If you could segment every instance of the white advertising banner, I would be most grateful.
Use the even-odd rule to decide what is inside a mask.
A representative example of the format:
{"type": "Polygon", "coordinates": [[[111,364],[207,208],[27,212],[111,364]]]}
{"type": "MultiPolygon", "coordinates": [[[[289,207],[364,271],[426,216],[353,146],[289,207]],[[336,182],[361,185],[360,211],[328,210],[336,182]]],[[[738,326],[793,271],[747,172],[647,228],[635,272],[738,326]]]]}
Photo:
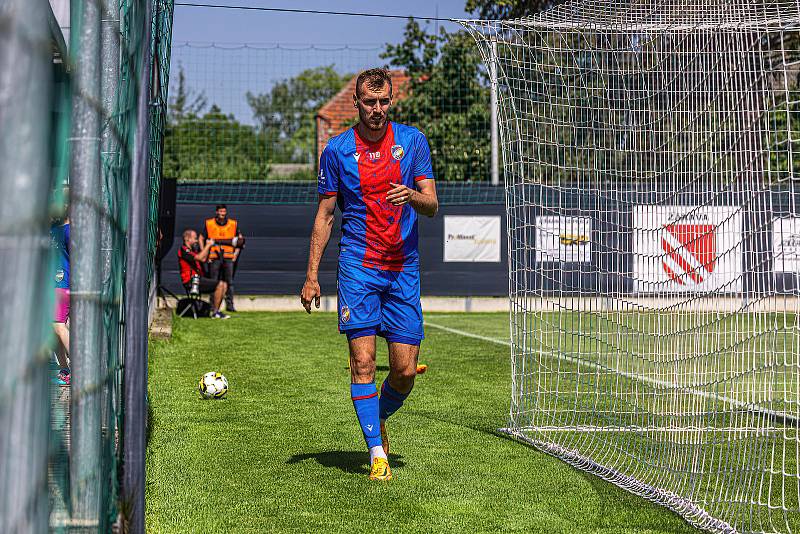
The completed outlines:
{"type": "Polygon", "coordinates": [[[634,209],[634,262],[633,271],[636,291],[640,293],[708,292],[717,291],[723,293],[740,292],[742,288],[742,219],[740,208],[733,206],[669,206],[643,205],[634,209]]]}
{"type": "Polygon", "coordinates": [[[592,222],[590,217],[556,216],[537,216],[535,222],[536,262],[589,263],[591,260],[591,238],[592,222]]]}
{"type": "Polygon", "coordinates": [[[783,273],[800,273],[800,217],[788,217],[784,218],[778,218],[773,221],[773,233],[772,246],[774,265],[773,271],[783,273]]]}
{"type": "Polygon", "coordinates": [[[444,216],[444,262],[500,262],[501,216],[444,216]]]}

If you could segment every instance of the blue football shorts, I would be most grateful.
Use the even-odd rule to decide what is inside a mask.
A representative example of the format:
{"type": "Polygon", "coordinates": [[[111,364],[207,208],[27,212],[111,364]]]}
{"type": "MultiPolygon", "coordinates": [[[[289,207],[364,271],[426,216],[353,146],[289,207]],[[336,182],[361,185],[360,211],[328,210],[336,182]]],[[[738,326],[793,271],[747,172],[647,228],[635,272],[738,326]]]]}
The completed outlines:
{"type": "Polygon", "coordinates": [[[339,331],[350,339],[371,335],[383,336],[387,341],[418,345],[424,337],[422,311],[420,301],[420,279],[418,267],[397,272],[376,269],[348,263],[344,264],[340,263],[337,278],[339,331]]]}

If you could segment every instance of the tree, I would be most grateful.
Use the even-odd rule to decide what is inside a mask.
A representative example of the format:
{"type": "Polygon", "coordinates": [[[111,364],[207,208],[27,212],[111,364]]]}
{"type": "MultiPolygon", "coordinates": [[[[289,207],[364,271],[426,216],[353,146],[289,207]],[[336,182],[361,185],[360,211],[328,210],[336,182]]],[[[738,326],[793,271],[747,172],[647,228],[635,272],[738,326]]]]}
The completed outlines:
{"type": "Polygon", "coordinates": [[[490,19],[494,20],[501,19],[509,19],[518,18],[534,14],[564,3],[566,0],[467,0],[465,7],[467,11],[471,12],[481,19],[490,19]]]}
{"type": "Polygon", "coordinates": [[[163,174],[166,178],[188,180],[262,180],[267,177],[268,169],[264,139],[260,138],[253,127],[240,124],[232,114],[225,115],[218,106],[212,105],[205,114],[206,99],[203,93],[196,93],[188,88],[183,69],[179,69],[176,93],[168,102],[168,118],[164,134],[163,174]]]}
{"type": "Polygon", "coordinates": [[[397,45],[388,45],[382,57],[389,59],[392,65],[404,69],[410,78],[405,97],[396,102],[392,115],[392,119],[415,126],[425,133],[431,147],[433,168],[437,179],[449,181],[484,181],[490,178],[490,96],[479,53],[472,38],[464,32],[451,33],[441,30],[439,35],[428,34],[413,18],[407,23],[403,42],[397,45]]]}
{"type": "Polygon", "coordinates": [[[323,66],[304,70],[296,76],[282,81],[274,85],[269,92],[258,95],[247,92],[247,98],[258,126],[259,134],[263,136],[271,152],[269,158],[271,162],[283,162],[312,163],[316,153],[315,113],[344,86],[352,76],[351,74],[342,75],[336,72],[332,66],[323,66]]]}
{"type": "Polygon", "coordinates": [[[168,105],[168,121],[173,124],[190,117],[195,117],[201,113],[206,108],[207,100],[204,93],[202,92],[196,94],[187,87],[185,73],[183,67],[179,65],[178,75],[178,79],[175,97],[171,99],[168,105]]]}

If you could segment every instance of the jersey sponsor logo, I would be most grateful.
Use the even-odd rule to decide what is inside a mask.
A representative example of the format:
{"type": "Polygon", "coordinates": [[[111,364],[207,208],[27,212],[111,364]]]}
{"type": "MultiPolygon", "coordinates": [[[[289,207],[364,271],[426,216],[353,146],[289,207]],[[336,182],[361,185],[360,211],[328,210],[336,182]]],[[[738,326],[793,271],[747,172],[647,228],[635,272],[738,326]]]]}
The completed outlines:
{"type": "Polygon", "coordinates": [[[350,311],[348,307],[349,306],[342,306],[340,315],[342,323],[346,323],[349,321],[350,317],[350,311]]]}
{"type": "Polygon", "coordinates": [[[367,153],[370,160],[374,162],[375,161],[379,160],[381,158],[381,154],[380,150],[375,152],[369,152],[367,153]]]}
{"type": "Polygon", "coordinates": [[[324,171],[321,167],[318,174],[318,184],[322,186],[324,186],[326,182],[326,178],[324,174],[324,171]]]}
{"type": "Polygon", "coordinates": [[[716,252],[715,225],[709,224],[666,224],[661,239],[661,248],[666,254],[662,263],[662,268],[669,278],[681,285],[693,285],[702,283],[714,271],[716,264],[716,252]]]}
{"type": "Polygon", "coordinates": [[[402,146],[400,145],[393,145],[391,148],[391,153],[393,158],[398,161],[402,159],[404,155],[404,150],[402,146]]]}
{"type": "Polygon", "coordinates": [[[58,269],[55,276],[55,281],[57,282],[61,282],[63,281],[65,276],[65,271],[62,269],[58,269]]]}
{"type": "Polygon", "coordinates": [[[359,161],[361,154],[359,152],[355,152],[353,155],[353,156],[357,163],[359,161]]]}

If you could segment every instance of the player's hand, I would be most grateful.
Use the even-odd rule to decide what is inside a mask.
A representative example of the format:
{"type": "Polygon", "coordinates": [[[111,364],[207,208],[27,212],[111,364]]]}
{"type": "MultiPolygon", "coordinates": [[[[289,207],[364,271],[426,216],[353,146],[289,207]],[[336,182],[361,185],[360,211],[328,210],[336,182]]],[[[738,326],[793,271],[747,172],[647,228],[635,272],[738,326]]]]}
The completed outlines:
{"type": "Polygon", "coordinates": [[[409,203],[416,191],[402,184],[390,183],[393,188],[387,193],[386,199],[392,204],[396,206],[400,206],[409,203]]]}
{"type": "Polygon", "coordinates": [[[207,246],[213,246],[215,245],[215,241],[213,239],[209,239],[205,242],[207,242],[207,246]]]}
{"type": "Polygon", "coordinates": [[[317,280],[312,280],[307,278],[301,291],[301,302],[307,313],[311,314],[311,309],[312,301],[314,301],[316,308],[320,309],[320,302],[321,292],[319,284],[317,280]]]}

